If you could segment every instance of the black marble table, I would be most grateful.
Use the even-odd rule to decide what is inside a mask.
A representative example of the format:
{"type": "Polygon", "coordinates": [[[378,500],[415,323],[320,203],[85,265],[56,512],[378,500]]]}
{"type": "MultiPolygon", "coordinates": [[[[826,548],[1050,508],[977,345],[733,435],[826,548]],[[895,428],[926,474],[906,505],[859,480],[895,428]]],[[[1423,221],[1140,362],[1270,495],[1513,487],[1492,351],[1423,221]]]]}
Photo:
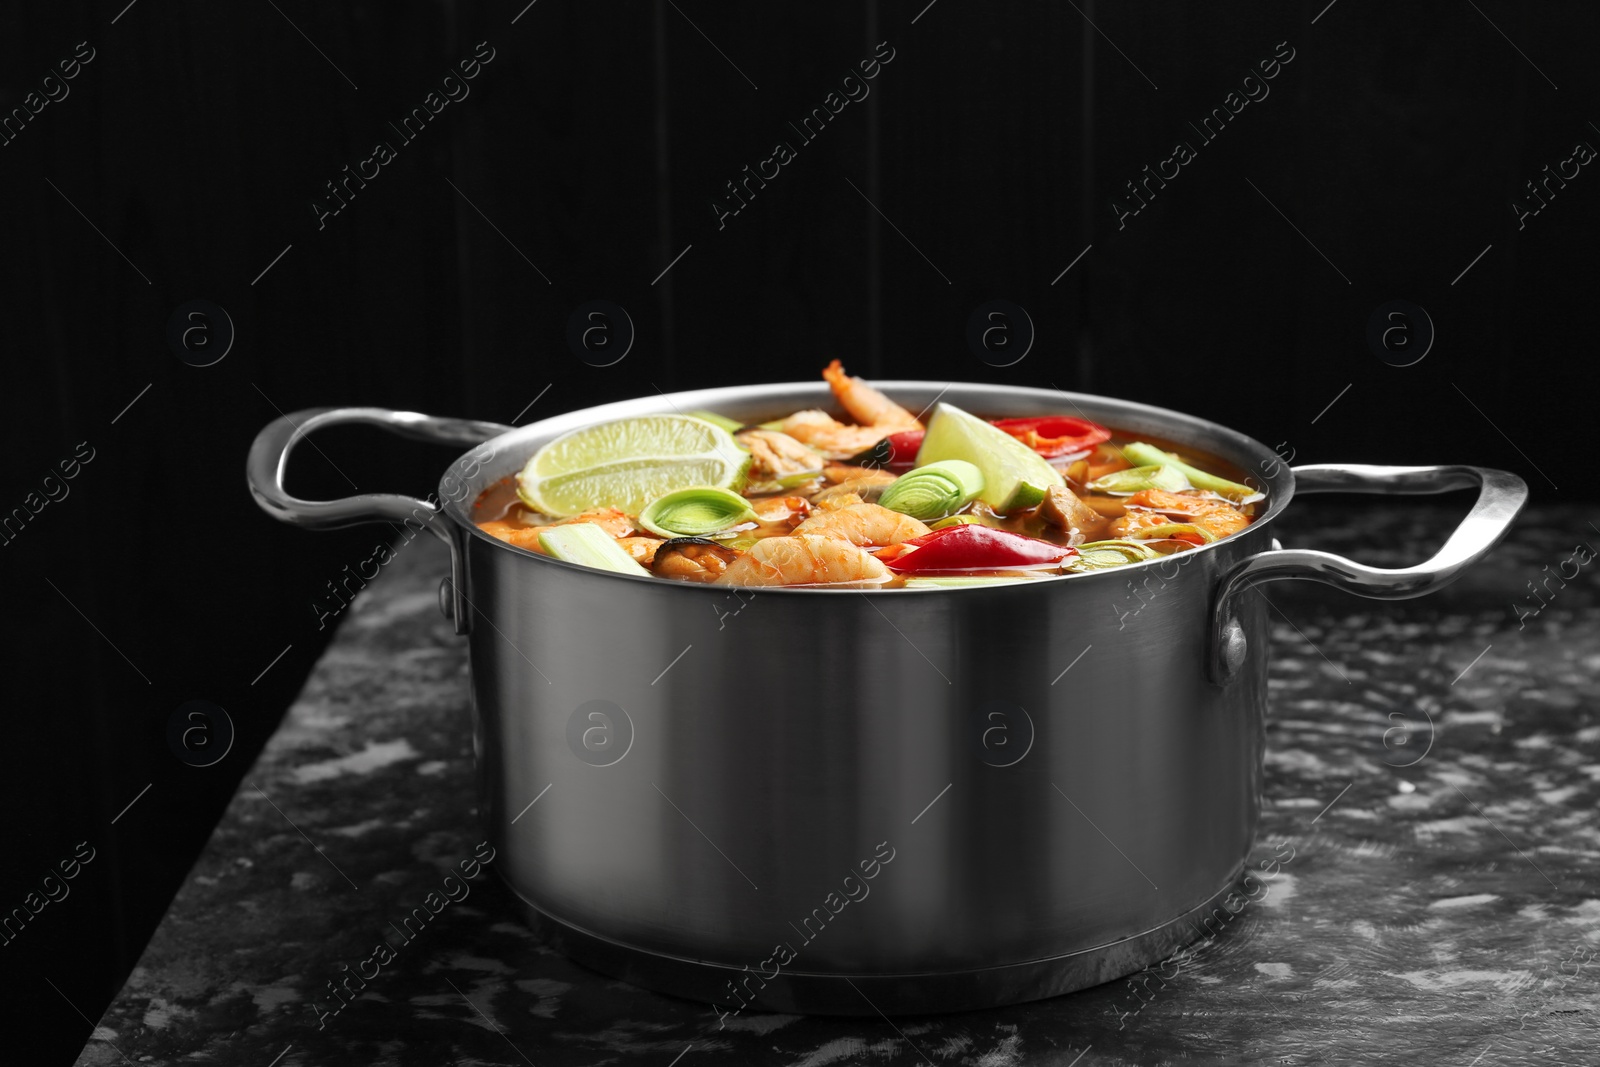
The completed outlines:
{"type": "MultiPolygon", "coordinates": [[[[465,649],[435,608],[444,554],[420,538],[350,607],[339,634],[238,793],[129,980],[84,1047],[79,1063],[375,1064],[704,1065],[957,1064],[979,1066],[1124,1064],[1593,1064],[1600,1061],[1600,683],[1600,562],[1567,564],[1581,542],[1600,550],[1600,508],[1531,510],[1491,558],[1441,595],[1397,604],[1360,600],[1296,582],[1270,586],[1274,648],[1263,817],[1255,860],[1286,859],[1268,888],[1217,932],[1159,971],[1065,997],[1002,1010],[899,1020],[742,1014],[722,1026],[709,1007],[644,991],[583,969],[545,947],[518,922],[507,893],[485,873],[409,942],[391,928],[482,840],[475,817],[465,649]],[[335,1016],[326,988],[386,938],[399,947],[377,978],[335,1016]]],[[[1461,512],[1363,503],[1303,508],[1278,536],[1391,567],[1424,558],[1461,512]]]]}

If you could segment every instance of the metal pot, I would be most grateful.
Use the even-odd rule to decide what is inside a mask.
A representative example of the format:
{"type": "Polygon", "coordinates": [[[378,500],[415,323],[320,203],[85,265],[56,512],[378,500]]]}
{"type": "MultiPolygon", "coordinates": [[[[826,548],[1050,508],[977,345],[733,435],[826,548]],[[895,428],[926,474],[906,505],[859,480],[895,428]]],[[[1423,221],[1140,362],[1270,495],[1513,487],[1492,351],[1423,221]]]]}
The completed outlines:
{"type": "Polygon", "coordinates": [[[1267,512],[1243,533],[1162,561],[1021,585],[866,592],[822,589],[734,590],[588,570],[511,546],[475,529],[471,501],[556,435],[591,422],[655,412],[708,409],[751,421],[831,402],[821,382],[704,390],[603,405],[516,428],[363,407],[310,410],[272,422],[254,441],[247,473],[259,506],[284,522],[322,529],[376,520],[424,526],[449,544],[453,574],[441,585],[441,607],[469,641],[481,807],[500,857],[493,866],[553,944],[581,963],[646,987],[713,1003],[722,1014],[748,1007],[806,1013],[940,1012],[1007,1004],[1064,993],[1133,973],[1199,936],[1198,921],[1233,891],[1251,847],[1260,803],[1269,629],[1265,604],[1249,590],[1262,582],[1303,577],[1377,599],[1417,597],[1447,584],[1505,534],[1527,491],[1513,474],[1473,467],[1285,466],[1258,441],[1204,420],[1126,401],[1024,388],[890,381],[879,386],[914,411],[941,397],[977,413],[1047,414],[1069,407],[1099,422],[1204,449],[1254,473],[1269,491],[1267,512]],[[1476,485],[1479,500],[1436,557],[1414,567],[1384,571],[1324,552],[1280,549],[1270,528],[1298,492],[1434,493],[1476,485]],[[289,451],[313,429],[338,423],[371,423],[411,437],[474,448],[448,468],[435,499],[369,494],[321,503],[295,499],[282,488],[289,451]]]}

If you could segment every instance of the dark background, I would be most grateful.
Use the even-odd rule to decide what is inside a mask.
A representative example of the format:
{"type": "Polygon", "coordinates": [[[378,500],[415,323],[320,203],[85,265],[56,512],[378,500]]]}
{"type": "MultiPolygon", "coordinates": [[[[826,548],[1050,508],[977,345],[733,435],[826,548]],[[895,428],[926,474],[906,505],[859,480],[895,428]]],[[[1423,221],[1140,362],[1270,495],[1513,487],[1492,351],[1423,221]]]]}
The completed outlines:
{"type": "MultiPolygon", "coordinates": [[[[1571,456],[1575,408],[1600,386],[1589,334],[1600,183],[1587,166],[1519,230],[1511,199],[1580,140],[1598,146],[1593,5],[1474,2],[1001,5],[648,3],[188,2],[10,5],[0,19],[0,111],[8,113],[85,39],[96,56],[0,153],[6,238],[1,507],[8,514],[84,441],[96,457],[0,551],[7,602],[3,910],[9,911],[83,840],[97,851],[63,902],[49,905],[1,952],[8,1004],[54,1059],[70,1059],[128,972],[213,824],[333,631],[319,628],[311,600],[386,534],[372,527],[314,536],[269,521],[250,501],[242,472],[251,437],[282,410],[354,402],[505,421],[533,418],[660,389],[812,377],[829,357],[866,376],[1056,385],[1168,405],[1235,426],[1301,461],[1471,462],[1519,471],[1540,501],[1593,495],[1571,456]],[[223,706],[239,734],[228,757],[208,769],[183,765],[164,739],[172,710],[194,698],[223,706]],[[1026,359],[1002,369],[980,360],[965,340],[972,310],[997,297],[1027,308],[1037,333],[1026,359]],[[572,309],[597,298],[626,307],[637,333],[626,360],[589,367],[564,342],[572,309]],[[1426,359],[1402,369],[1380,358],[1365,338],[1373,309],[1399,298],[1426,308],[1438,333],[1426,359]],[[168,318],[194,298],[226,308],[237,335],[225,360],[196,368],[167,343],[168,318]],[[483,40],[495,57],[410,145],[388,130],[483,40]],[[895,57],[810,145],[788,130],[885,40],[895,57]],[[1295,56],[1212,144],[1189,129],[1285,40],[1295,56]],[[1121,230],[1110,202],[1183,139],[1198,156],[1121,230]],[[382,138],[399,154],[320,230],[310,203],[382,138]],[[783,139],[798,157],[720,230],[711,201],[783,139]]],[[[430,489],[449,454],[358,430],[330,432],[300,458],[290,487],[305,496],[430,489]]]]}

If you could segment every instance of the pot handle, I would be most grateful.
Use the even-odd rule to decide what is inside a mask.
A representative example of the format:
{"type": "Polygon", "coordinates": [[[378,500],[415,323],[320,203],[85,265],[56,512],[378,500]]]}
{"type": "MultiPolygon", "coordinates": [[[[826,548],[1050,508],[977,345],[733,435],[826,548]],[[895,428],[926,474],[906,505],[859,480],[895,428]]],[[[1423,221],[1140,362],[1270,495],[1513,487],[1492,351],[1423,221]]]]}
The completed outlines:
{"type": "Polygon", "coordinates": [[[253,498],[266,513],[285,523],[313,529],[331,529],[371,522],[414,522],[431,531],[451,548],[454,613],[458,632],[463,632],[467,618],[461,548],[448,531],[432,523],[442,509],[438,502],[399,494],[365,493],[328,501],[314,501],[295,497],[285,489],[284,480],[291,451],[314,430],[328,426],[351,423],[373,425],[405,437],[434,443],[473,446],[510,431],[513,427],[473,420],[435,417],[415,412],[369,407],[312,408],[278,418],[262,429],[254,440],[247,461],[247,479],[253,498]]]}
{"type": "Polygon", "coordinates": [[[1366,597],[1381,599],[1407,599],[1432,593],[1457,578],[1462,570],[1482,557],[1504,536],[1529,495],[1525,481],[1516,475],[1499,470],[1461,465],[1408,467],[1349,464],[1319,464],[1292,468],[1297,492],[1333,492],[1396,495],[1426,495],[1476,486],[1481,491],[1471,510],[1434,557],[1411,567],[1388,569],[1372,567],[1332,553],[1299,549],[1275,549],[1251,555],[1233,566],[1217,584],[1211,618],[1209,670],[1213,682],[1226,685],[1242,666],[1247,652],[1244,632],[1234,609],[1241,595],[1258,584],[1287,579],[1309,579],[1366,597]]]}

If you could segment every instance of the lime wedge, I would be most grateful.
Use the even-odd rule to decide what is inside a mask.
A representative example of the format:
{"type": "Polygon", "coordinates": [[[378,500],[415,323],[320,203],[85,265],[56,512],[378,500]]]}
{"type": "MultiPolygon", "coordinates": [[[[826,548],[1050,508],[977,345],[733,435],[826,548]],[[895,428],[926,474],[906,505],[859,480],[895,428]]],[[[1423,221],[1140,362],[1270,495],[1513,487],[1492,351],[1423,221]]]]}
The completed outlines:
{"type": "Polygon", "coordinates": [[[1065,485],[1063,475],[1032,449],[1004,431],[953,405],[942,402],[936,405],[916,460],[917,466],[944,460],[963,460],[977,466],[984,476],[984,488],[977,499],[1003,514],[1034,507],[1043,500],[1049,487],[1065,485]]]}
{"type": "Polygon", "coordinates": [[[533,509],[558,518],[598,508],[614,507],[637,516],[652,499],[683,488],[706,486],[735,490],[742,488],[750,459],[726,430],[700,418],[675,414],[658,414],[614,421],[574,430],[546,444],[533,456],[517,478],[519,497],[533,509]]]}

